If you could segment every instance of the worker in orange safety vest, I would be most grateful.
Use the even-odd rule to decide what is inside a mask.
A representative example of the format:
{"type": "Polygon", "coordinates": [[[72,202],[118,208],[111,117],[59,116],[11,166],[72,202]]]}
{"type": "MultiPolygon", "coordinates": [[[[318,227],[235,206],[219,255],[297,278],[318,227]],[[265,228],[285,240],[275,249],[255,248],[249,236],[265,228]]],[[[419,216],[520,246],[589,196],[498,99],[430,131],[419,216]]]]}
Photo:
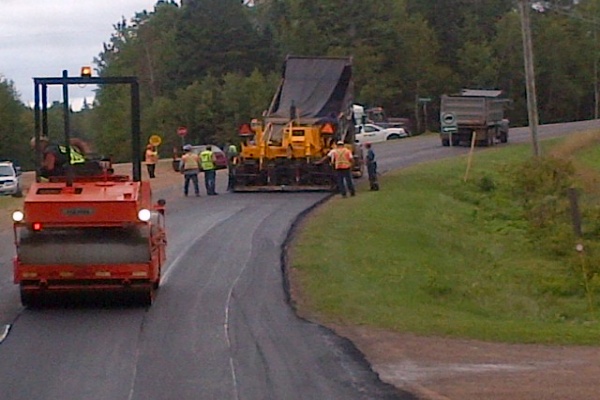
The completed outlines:
{"type": "Polygon", "coordinates": [[[351,196],[355,196],[355,190],[352,179],[353,154],[349,149],[345,147],[343,141],[337,141],[336,147],[332,149],[322,161],[323,161],[329,158],[333,166],[335,172],[337,185],[339,191],[344,198],[349,191],[351,196]]]}

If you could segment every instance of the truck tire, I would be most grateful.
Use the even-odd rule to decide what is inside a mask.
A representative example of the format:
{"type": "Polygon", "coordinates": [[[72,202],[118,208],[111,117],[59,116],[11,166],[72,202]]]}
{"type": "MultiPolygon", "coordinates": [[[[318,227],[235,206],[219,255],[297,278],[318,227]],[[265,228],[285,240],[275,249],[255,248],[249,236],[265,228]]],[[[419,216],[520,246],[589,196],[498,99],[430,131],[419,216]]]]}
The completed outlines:
{"type": "Polygon", "coordinates": [[[352,176],[354,179],[358,179],[363,177],[364,175],[365,166],[362,162],[359,170],[352,171],[352,176]]]}

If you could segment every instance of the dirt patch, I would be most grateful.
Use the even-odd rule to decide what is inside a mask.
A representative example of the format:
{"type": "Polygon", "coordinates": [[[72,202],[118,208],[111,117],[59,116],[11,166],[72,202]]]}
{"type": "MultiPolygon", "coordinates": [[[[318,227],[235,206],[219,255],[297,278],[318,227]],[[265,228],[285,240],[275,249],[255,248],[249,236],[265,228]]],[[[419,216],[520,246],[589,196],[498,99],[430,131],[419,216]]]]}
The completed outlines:
{"type": "Polygon", "coordinates": [[[365,356],[382,380],[404,390],[411,392],[423,399],[438,400],[480,400],[484,399],[505,400],[528,400],[545,399],[576,400],[597,398],[600,391],[600,348],[576,346],[553,346],[492,343],[479,341],[417,336],[409,334],[402,334],[362,327],[329,326],[336,332],[352,341],[365,356]]]}

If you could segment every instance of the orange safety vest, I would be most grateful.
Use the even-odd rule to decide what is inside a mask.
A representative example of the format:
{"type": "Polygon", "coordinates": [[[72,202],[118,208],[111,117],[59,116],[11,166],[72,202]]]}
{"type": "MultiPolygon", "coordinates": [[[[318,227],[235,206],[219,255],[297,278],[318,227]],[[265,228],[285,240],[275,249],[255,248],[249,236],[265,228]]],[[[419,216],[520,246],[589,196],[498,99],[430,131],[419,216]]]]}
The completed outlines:
{"type": "Polygon", "coordinates": [[[346,148],[339,149],[335,149],[333,155],[335,165],[334,166],[335,169],[350,169],[352,166],[352,153],[346,148]]]}
{"type": "Polygon", "coordinates": [[[147,149],[145,155],[145,163],[148,164],[154,164],[157,162],[158,154],[156,151],[149,149],[147,149]]]}
{"type": "Polygon", "coordinates": [[[184,170],[188,170],[199,169],[199,158],[197,154],[193,153],[187,153],[182,156],[183,162],[183,168],[184,170]]]}

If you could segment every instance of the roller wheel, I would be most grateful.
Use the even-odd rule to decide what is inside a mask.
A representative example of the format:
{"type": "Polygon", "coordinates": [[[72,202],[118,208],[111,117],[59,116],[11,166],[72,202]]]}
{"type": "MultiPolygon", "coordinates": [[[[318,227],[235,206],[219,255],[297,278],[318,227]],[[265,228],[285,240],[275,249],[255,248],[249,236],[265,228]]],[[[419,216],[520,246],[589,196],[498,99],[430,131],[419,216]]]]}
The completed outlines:
{"type": "Polygon", "coordinates": [[[147,234],[134,230],[113,230],[97,228],[79,229],[65,230],[59,233],[41,233],[35,234],[25,231],[21,237],[18,253],[20,259],[23,263],[43,265],[67,263],[74,265],[105,264],[146,263],[151,259],[147,234]]]}
{"type": "Polygon", "coordinates": [[[154,288],[148,288],[148,289],[137,291],[132,294],[132,299],[135,304],[141,307],[150,307],[153,302],[155,293],[154,288]]]}
{"type": "Polygon", "coordinates": [[[22,289],[21,288],[20,293],[21,304],[25,307],[30,308],[35,308],[39,307],[42,303],[42,294],[31,291],[22,289]]]}

